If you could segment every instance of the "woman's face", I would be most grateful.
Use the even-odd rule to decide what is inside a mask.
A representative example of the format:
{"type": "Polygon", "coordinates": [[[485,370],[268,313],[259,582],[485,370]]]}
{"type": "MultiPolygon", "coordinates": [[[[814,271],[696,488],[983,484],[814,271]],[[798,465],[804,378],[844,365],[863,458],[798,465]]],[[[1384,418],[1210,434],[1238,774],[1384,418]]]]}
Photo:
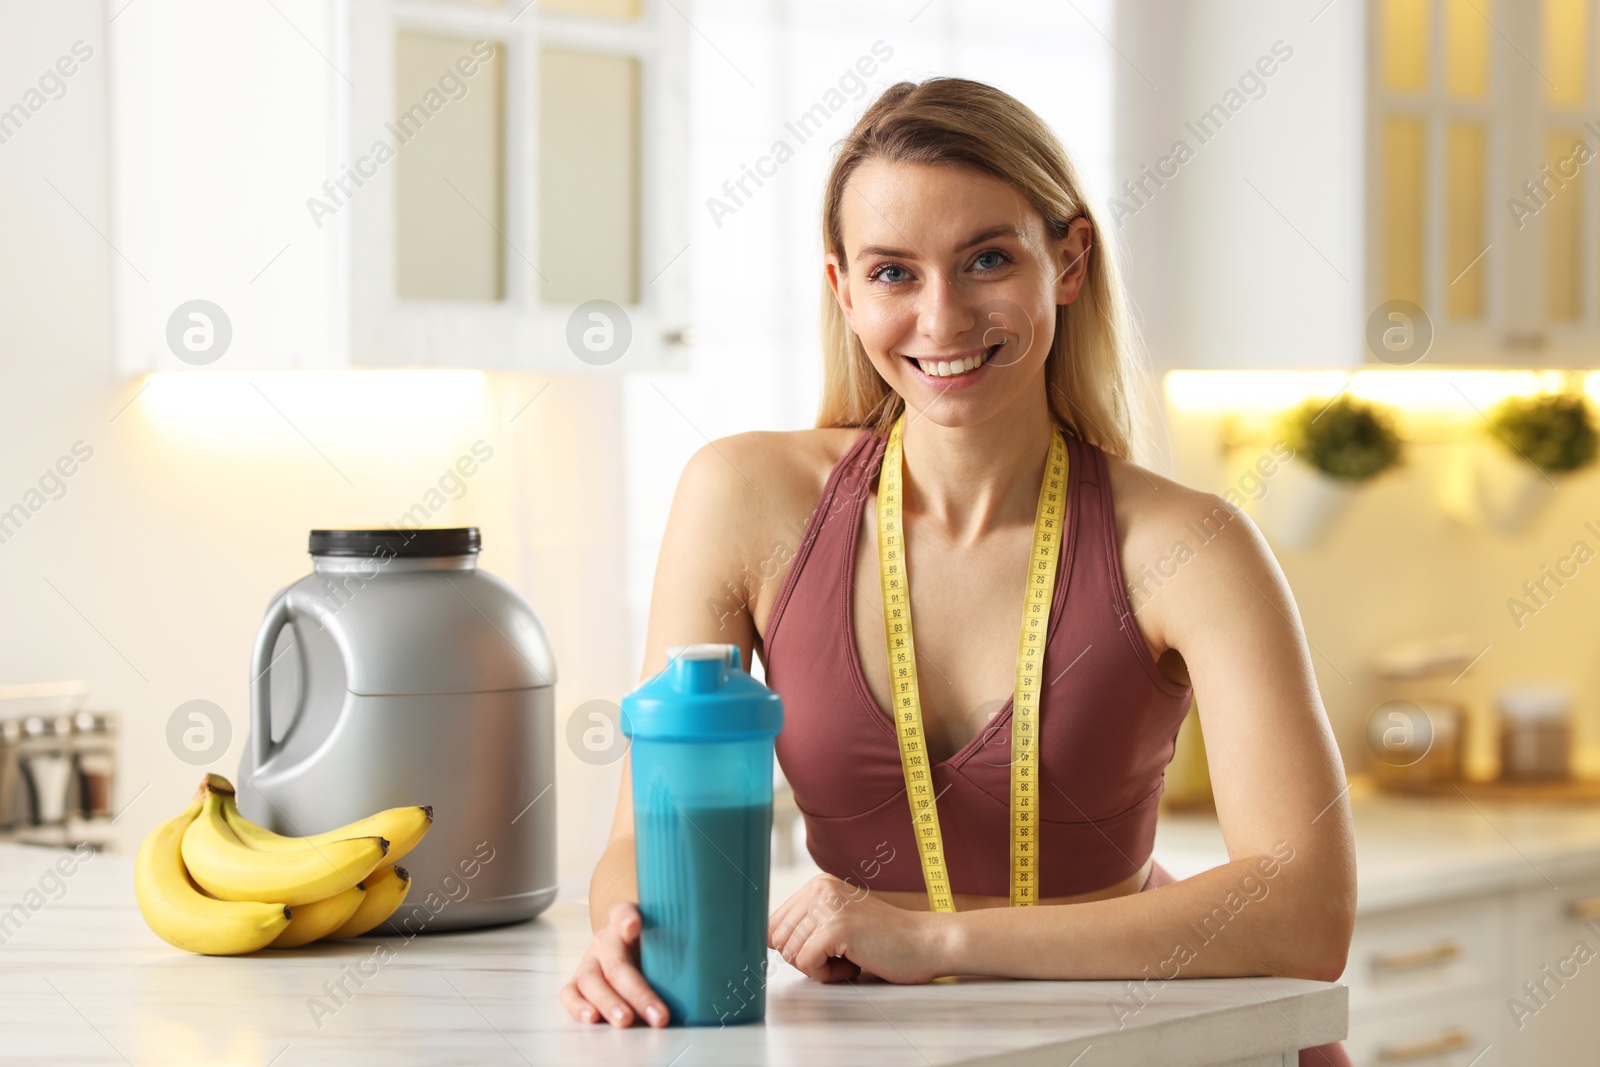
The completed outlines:
{"type": "Polygon", "coordinates": [[[1085,275],[1092,227],[1086,218],[1075,218],[1065,239],[1051,241],[1043,217],[1017,190],[1003,180],[969,168],[871,160],[861,165],[846,185],[839,213],[844,259],[828,253],[825,270],[840,306],[881,377],[915,409],[945,426],[972,425],[1014,410],[1045,387],[1042,371],[1054,338],[1056,307],[1076,300],[1085,275]]]}

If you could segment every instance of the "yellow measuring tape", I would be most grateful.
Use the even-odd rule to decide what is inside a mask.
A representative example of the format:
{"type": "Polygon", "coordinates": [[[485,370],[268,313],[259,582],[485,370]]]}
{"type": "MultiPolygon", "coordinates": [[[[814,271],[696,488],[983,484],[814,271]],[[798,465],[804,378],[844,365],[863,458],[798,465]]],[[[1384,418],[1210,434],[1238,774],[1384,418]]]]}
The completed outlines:
{"type": "MultiPolygon", "coordinates": [[[[905,419],[903,414],[892,428],[884,454],[877,506],[877,531],[884,620],[894,717],[912,818],[931,911],[955,911],[940,831],[932,775],[923,732],[917,681],[902,514],[902,436],[905,419]]],[[[1037,901],[1037,729],[1048,626],[1066,507],[1067,453],[1062,431],[1055,428],[1038,501],[1020,636],[1012,716],[1010,905],[1029,906],[1037,901]]]]}

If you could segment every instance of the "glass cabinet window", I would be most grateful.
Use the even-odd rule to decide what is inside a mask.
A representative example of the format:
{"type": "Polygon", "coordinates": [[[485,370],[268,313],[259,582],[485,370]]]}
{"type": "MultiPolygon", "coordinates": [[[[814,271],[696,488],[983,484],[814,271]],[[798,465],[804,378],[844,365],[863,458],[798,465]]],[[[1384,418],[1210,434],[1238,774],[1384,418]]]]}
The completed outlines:
{"type": "Polygon", "coordinates": [[[504,50],[496,45],[465,39],[400,32],[395,41],[394,113],[396,220],[396,282],[398,295],[406,299],[499,301],[505,297],[504,199],[503,176],[504,50]]]}
{"type": "Polygon", "coordinates": [[[1494,16],[1493,0],[1445,0],[1444,15],[1444,56],[1446,91],[1457,98],[1479,100],[1487,97],[1489,90],[1491,20],[1494,16]]]}
{"type": "Polygon", "coordinates": [[[1561,107],[1578,108],[1584,106],[1587,93],[1590,34],[1589,12],[1590,0],[1543,0],[1543,70],[1547,103],[1561,107]]]}
{"type": "Polygon", "coordinates": [[[1487,245],[1485,208],[1487,137],[1480,123],[1456,122],[1449,125],[1446,134],[1445,260],[1446,310],[1452,319],[1471,320],[1483,317],[1485,267],[1481,254],[1487,245]]]}
{"type": "Polygon", "coordinates": [[[1392,118],[1383,123],[1381,208],[1382,214],[1382,285],[1385,299],[1405,299],[1421,305],[1425,302],[1424,265],[1427,172],[1425,124],[1417,119],[1392,118]]]}
{"type": "Polygon", "coordinates": [[[1572,320],[1582,317],[1583,270],[1581,237],[1584,215],[1584,182],[1576,164],[1576,147],[1585,141],[1577,129],[1564,129],[1549,134],[1546,145],[1546,160],[1552,173],[1564,182],[1558,186],[1552,180],[1546,205],[1540,213],[1544,229],[1546,272],[1547,313],[1554,320],[1572,320]]]}
{"type": "Polygon", "coordinates": [[[538,0],[539,10],[547,12],[585,16],[630,19],[637,19],[641,13],[641,0],[538,0]]]}
{"type": "Polygon", "coordinates": [[[1381,236],[1374,260],[1379,300],[1406,299],[1426,307],[1442,297],[1444,316],[1457,321],[1481,320],[1485,314],[1487,265],[1480,257],[1488,243],[1487,195],[1493,0],[1375,0],[1378,66],[1375,83],[1381,103],[1374,116],[1377,127],[1375,187],[1376,205],[1381,215],[1381,236]],[[1438,234],[1430,223],[1430,212],[1437,203],[1442,209],[1434,218],[1438,234]],[[1432,76],[1433,57],[1438,56],[1439,78],[1432,76]]]}
{"type": "Polygon", "coordinates": [[[639,299],[640,62],[632,57],[547,48],[540,51],[538,149],[540,298],[547,303],[577,304],[598,298],[629,306],[639,299]]]}
{"type": "Polygon", "coordinates": [[[1427,90],[1429,80],[1430,34],[1429,30],[1430,0],[1380,0],[1379,32],[1382,76],[1386,86],[1394,90],[1420,92],[1427,90]]]}

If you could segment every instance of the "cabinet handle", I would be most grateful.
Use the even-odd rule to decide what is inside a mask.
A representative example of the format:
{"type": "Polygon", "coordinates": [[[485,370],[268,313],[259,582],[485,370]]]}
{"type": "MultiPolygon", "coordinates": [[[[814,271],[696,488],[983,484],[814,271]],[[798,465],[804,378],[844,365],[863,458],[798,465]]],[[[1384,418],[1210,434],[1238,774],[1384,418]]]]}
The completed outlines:
{"type": "Polygon", "coordinates": [[[1403,1062],[1429,1058],[1470,1047],[1475,1043],[1471,1033],[1461,1027],[1453,1027],[1434,1036],[1412,1041],[1380,1046],[1376,1054],[1379,1062],[1403,1062]]]}
{"type": "Polygon", "coordinates": [[[1452,939],[1419,949],[1375,956],[1372,960],[1372,968],[1378,971],[1395,972],[1413,970],[1441,965],[1459,958],[1466,953],[1461,942],[1452,939]]]}
{"type": "Polygon", "coordinates": [[[1569,913],[1570,917],[1580,922],[1588,922],[1600,918],[1600,896],[1572,901],[1569,906],[1569,913]]]}

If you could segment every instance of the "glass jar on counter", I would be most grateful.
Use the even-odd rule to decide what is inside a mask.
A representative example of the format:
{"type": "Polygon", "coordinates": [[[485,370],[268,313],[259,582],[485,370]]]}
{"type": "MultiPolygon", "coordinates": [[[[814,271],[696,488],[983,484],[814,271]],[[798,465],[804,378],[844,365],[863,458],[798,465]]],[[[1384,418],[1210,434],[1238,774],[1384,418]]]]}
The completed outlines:
{"type": "Polygon", "coordinates": [[[18,813],[18,824],[37,826],[64,826],[71,806],[72,780],[72,719],[68,715],[48,717],[34,716],[23,719],[19,756],[21,794],[26,807],[18,813]]]}
{"type": "Polygon", "coordinates": [[[1373,755],[1371,770],[1375,780],[1381,786],[1404,789],[1456,782],[1462,777],[1462,743],[1465,709],[1459,704],[1439,700],[1419,701],[1392,698],[1377,706],[1368,719],[1368,743],[1373,755]]]}
{"type": "Polygon", "coordinates": [[[22,734],[21,722],[17,720],[0,720],[0,831],[8,830],[18,824],[22,817],[18,812],[22,810],[20,772],[20,746],[22,734]]]}
{"type": "Polygon", "coordinates": [[[1526,686],[1501,690],[1496,699],[1500,742],[1501,778],[1512,780],[1541,780],[1564,779],[1570,776],[1572,741],[1572,695],[1563,688],[1552,686],[1526,686]]]}
{"type": "Polygon", "coordinates": [[[73,718],[73,744],[71,794],[69,798],[69,814],[91,819],[111,817],[115,767],[116,721],[112,713],[80,711],[73,718]]]}

